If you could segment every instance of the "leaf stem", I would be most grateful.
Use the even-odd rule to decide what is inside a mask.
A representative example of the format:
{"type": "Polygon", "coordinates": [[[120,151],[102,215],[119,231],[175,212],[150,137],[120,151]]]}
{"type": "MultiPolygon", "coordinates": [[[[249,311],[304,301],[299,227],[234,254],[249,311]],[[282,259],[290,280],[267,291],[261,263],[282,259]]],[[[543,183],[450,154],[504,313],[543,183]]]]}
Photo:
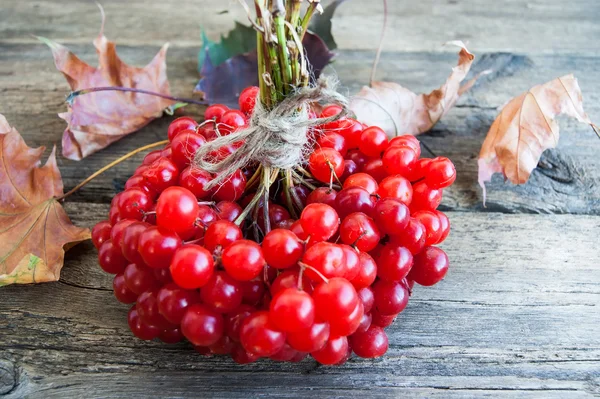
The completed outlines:
{"type": "Polygon", "coordinates": [[[98,170],[84,180],[78,184],[72,189],[65,194],[57,198],[57,201],[60,201],[73,194],[94,179],[106,171],[140,152],[146,151],[146,150],[164,145],[169,143],[169,140],[165,140],[153,143],[136,149],[130,152],[105,166],[98,170]]]}
{"type": "Polygon", "coordinates": [[[385,34],[386,33],[388,17],[388,7],[387,0],[383,0],[383,7],[384,17],[383,21],[381,34],[378,48],[372,69],[370,79],[369,85],[372,87],[374,80],[375,82],[375,78],[377,67],[379,62],[383,47],[385,34]]]}
{"type": "Polygon", "coordinates": [[[181,103],[201,105],[208,105],[208,102],[186,98],[175,97],[159,93],[141,89],[118,86],[109,86],[107,87],[96,87],[83,89],[71,92],[67,97],[66,102],[72,104],[75,98],[79,96],[95,92],[110,91],[132,92],[142,94],[150,95],[181,103]]]}

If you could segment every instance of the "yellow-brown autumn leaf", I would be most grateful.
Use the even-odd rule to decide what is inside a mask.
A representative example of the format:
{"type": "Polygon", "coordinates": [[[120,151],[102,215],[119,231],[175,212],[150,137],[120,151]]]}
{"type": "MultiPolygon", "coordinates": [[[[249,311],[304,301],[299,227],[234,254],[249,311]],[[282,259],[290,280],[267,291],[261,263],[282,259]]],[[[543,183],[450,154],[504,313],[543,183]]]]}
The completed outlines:
{"type": "MultiPolygon", "coordinates": [[[[58,115],[68,123],[62,139],[62,155],[70,159],[79,160],[107,146],[125,136],[138,130],[163,113],[174,102],[158,97],[139,93],[116,91],[102,91],[79,96],[69,104],[67,112],[58,115]]],[[[170,96],[169,82],[167,78],[165,61],[168,44],[165,44],[151,62],[143,68],[133,67],[126,64],[117,56],[115,43],[107,39],[103,33],[104,15],[100,34],[93,42],[99,58],[99,66],[95,68],[82,61],[65,47],[45,38],[40,38],[52,51],[56,67],[64,75],[73,91],[97,87],[112,87],[116,86],[146,90],[170,96]]]]}
{"type": "Polygon", "coordinates": [[[556,147],[559,139],[559,126],[555,119],[559,114],[564,114],[595,127],[583,109],[583,103],[582,94],[576,78],[570,74],[536,86],[526,92],[510,100],[504,107],[492,125],[482,146],[478,161],[478,181],[484,191],[484,203],[485,201],[485,182],[491,180],[493,173],[503,173],[513,184],[523,184],[528,180],[532,171],[537,165],[544,150],[556,147]]]}
{"type": "Polygon", "coordinates": [[[63,194],[63,185],[56,161],[54,150],[43,167],[40,160],[45,147],[34,149],[27,146],[19,133],[9,125],[4,116],[0,114],[0,286],[16,283],[25,284],[58,280],[63,263],[65,251],[77,243],[90,238],[89,230],[76,227],[72,224],[63,208],[56,199],[63,194]]]}
{"type": "Polygon", "coordinates": [[[463,85],[460,85],[470,70],[474,57],[460,40],[447,43],[461,47],[459,55],[457,66],[453,68],[451,74],[442,86],[428,94],[416,94],[408,89],[394,82],[372,82],[371,87],[366,86],[351,100],[350,107],[360,121],[368,125],[375,125],[380,127],[391,137],[403,134],[417,135],[429,130],[451,109],[462,94],[472,87],[478,77],[488,71],[483,72],[463,85]]]}

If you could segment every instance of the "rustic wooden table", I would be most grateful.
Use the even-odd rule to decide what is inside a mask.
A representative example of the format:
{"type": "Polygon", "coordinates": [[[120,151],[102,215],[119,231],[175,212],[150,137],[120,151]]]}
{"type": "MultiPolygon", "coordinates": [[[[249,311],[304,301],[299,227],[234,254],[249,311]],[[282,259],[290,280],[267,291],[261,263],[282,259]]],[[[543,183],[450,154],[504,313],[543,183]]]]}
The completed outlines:
{"type": "MultiPolygon", "coordinates": [[[[7,398],[92,397],[363,397],[513,397],[576,398],[600,395],[600,252],[597,241],[600,231],[600,143],[587,126],[564,119],[559,149],[547,151],[527,185],[515,187],[496,176],[489,188],[487,209],[483,207],[476,179],[476,155],[499,106],[529,87],[573,71],[580,80],[587,110],[593,120],[600,121],[600,22],[600,3],[596,0],[517,0],[497,2],[482,0],[391,1],[390,24],[378,77],[395,81],[418,91],[430,90],[444,80],[455,59],[454,49],[443,49],[440,44],[451,39],[463,39],[477,56],[474,72],[493,67],[494,73],[482,79],[433,131],[421,137],[426,153],[448,155],[456,164],[460,177],[442,202],[454,228],[444,247],[452,262],[447,278],[435,288],[417,288],[408,307],[390,330],[390,349],[385,357],[372,361],[353,359],[341,367],[323,367],[308,359],[296,365],[262,361],[242,367],[226,359],[201,357],[185,344],[172,346],[134,339],[126,324],[127,307],[113,299],[110,277],[99,270],[91,243],[85,243],[68,252],[60,281],[36,286],[0,287],[0,396],[7,398]]],[[[0,111],[21,132],[30,146],[58,144],[65,124],[55,115],[63,110],[67,84],[54,67],[49,50],[30,35],[42,35],[66,44],[86,61],[96,63],[91,40],[97,33],[100,16],[93,2],[80,0],[0,0],[0,111]]],[[[118,41],[121,58],[134,65],[144,65],[164,41],[173,43],[168,55],[169,75],[173,93],[188,96],[197,81],[196,62],[201,24],[213,38],[244,17],[236,2],[200,0],[103,0],[107,15],[106,35],[118,41]],[[229,7],[230,14],[216,14],[229,7]]],[[[339,7],[333,30],[340,47],[334,68],[351,94],[367,81],[380,30],[381,4],[354,0],[339,7]]],[[[141,155],[104,174],[71,198],[65,207],[77,225],[91,226],[106,216],[109,201],[141,160],[141,155]]],[[[138,146],[163,139],[170,118],[164,118],[79,163],[58,159],[66,188],[73,186],[97,168],[138,146]]]]}

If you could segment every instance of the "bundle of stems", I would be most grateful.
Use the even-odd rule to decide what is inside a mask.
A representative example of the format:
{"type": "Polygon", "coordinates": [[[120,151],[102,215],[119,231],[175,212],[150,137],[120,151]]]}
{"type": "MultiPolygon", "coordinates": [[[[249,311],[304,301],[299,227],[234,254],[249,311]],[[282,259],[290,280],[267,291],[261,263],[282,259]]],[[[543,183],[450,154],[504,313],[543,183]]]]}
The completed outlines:
{"type": "Polygon", "coordinates": [[[310,77],[309,70],[302,43],[310,21],[315,12],[323,12],[319,0],[308,0],[308,7],[302,13],[303,5],[307,0],[254,0],[256,12],[256,21],[252,20],[254,26],[257,32],[258,65],[260,96],[260,100],[267,109],[271,108],[297,89],[308,85],[310,77]]]}

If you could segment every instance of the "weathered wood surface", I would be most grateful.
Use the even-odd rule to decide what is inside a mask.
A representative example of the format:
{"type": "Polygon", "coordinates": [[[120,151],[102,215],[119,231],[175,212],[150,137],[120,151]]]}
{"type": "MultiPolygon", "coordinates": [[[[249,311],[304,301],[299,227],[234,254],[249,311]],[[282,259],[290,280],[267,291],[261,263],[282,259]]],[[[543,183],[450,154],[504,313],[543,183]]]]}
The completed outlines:
{"type": "MultiPolygon", "coordinates": [[[[263,361],[247,366],[235,365],[231,360],[201,357],[185,344],[172,346],[136,340],[128,331],[126,321],[127,306],[119,304],[112,296],[110,278],[98,270],[94,252],[88,242],[70,251],[60,282],[31,287],[9,286],[0,291],[0,342],[3,350],[0,356],[0,389],[7,398],[88,396],[117,397],[145,396],[155,392],[162,397],[250,397],[297,397],[310,394],[319,397],[475,397],[590,397],[600,392],[600,338],[597,331],[600,321],[600,275],[596,237],[600,227],[600,217],[567,215],[517,215],[449,212],[453,232],[444,247],[452,260],[451,270],[446,279],[434,288],[417,288],[407,309],[389,331],[391,347],[386,357],[376,361],[354,360],[339,368],[320,367],[310,360],[291,365],[263,361]],[[544,238],[531,240],[535,233],[544,238]]],[[[77,224],[90,224],[104,217],[108,206],[93,204],[67,204],[67,209],[77,224]]]]}
{"type": "MultiPolygon", "coordinates": [[[[390,331],[391,349],[384,359],[373,361],[353,359],[340,368],[320,367],[308,360],[294,366],[262,361],[243,367],[225,359],[201,357],[184,344],[172,346],[135,340],[126,328],[126,307],[113,299],[110,278],[98,269],[92,244],[85,243],[69,251],[60,282],[35,286],[11,286],[0,289],[0,397],[229,397],[498,397],[578,398],[600,396],[600,280],[598,238],[600,231],[600,143],[587,126],[564,119],[559,149],[547,152],[526,186],[514,187],[497,176],[488,188],[488,207],[483,209],[476,179],[476,157],[484,137],[500,106],[531,86],[573,71],[580,80],[587,110],[592,120],[600,121],[600,54],[598,46],[600,4],[596,0],[560,1],[427,0],[423,1],[390,1],[390,26],[378,78],[396,81],[416,91],[429,91],[444,81],[456,58],[454,49],[439,47],[446,40],[464,39],[478,58],[474,71],[493,68],[495,72],[481,80],[431,133],[421,136],[425,150],[451,157],[460,173],[456,184],[445,196],[443,204],[454,227],[445,247],[452,261],[449,276],[435,288],[417,288],[407,309],[390,331]],[[565,215],[532,215],[527,213],[557,213],[565,215]]],[[[87,62],[96,63],[91,41],[98,31],[100,16],[94,4],[86,0],[52,0],[20,1],[0,0],[0,110],[32,146],[59,144],[65,123],[55,115],[65,109],[66,82],[55,70],[49,50],[30,35],[47,36],[68,45],[87,62]]],[[[121,57],[130,64],[146,64],[164,41],[172,42],[167,61],[173,94],[188,96],[197,81],[196,62],[201,24],[213,38],[244,17],[235,1],[193,0],[166,2],[157,0],[105,1],[107,36],[118,41],[121,57]],[[229,8],[230,14],[215,14],[229,8]]],[[[351,95],[367,81],[380,27],[380,3],[354,0],[340,6],[333,29],[340,49],[334,68],[351,95]]],[[[106,216],[106,204],[141,160],[141,155],[106,173],[70,199],[65,208],[78,225],[89,226],[106,216]]],[[[136,147],[164,138],[170,118],[164,118],[79,163],[58,159],[67,189],[101,166],[136,147]]],[[[202,113],[198,107],[185,112],[202,113]]]]}
{"type": "MultiPolygon", "coordinates": [[[[494,35],[484,30],[468,32],[464,37],[473,36],[474,53],[479,57],[473,71],[493,69],[494,73],[483,78],[429,134],[422,136],[422,141],[431,152],[450,156],[456,164],[459,175],[457,183],[448,192],[443,204],[445,209],[479,211],[600,214],[600,162],[597,154],[598,140],[589,127],[573,120],[563,119],[559,149],[548,151],[527,186],[516,187],[496,176],[489,186],[488,209],[483,209],[481,190],[477,183],[477,156],[486,133],[502,105],[531,86],[574,71],[583,88],[586,109],[593,120],[600,120],[600,83],[597,72],[600,57],[587,51],[577,54],[556,49],[556,54],[544,55],[542,49],[551,49],[549,37],[565,37],[570,25],[586,31],[580,33],[594,38],[596,25],[586,26],[581,16],[598,8],[583,1],[570,15],[569,24],[551,31],[531,31],[542,44],[526,48],[529,53],[521,54],[484,42],[494,35]]],[[[60,40],[87,61],[95,63],[95,51],[90,42],[97,33],[99,14],[92,3],[85,2],[68,2],[73,12],[62,14],[63,7],[52,7],[52,2],[35,3],[37,7],[28,2],[10,2],[0,16],[6,40],[0,40],[0,110],[19,130],[32,146],[59,143],[66,123],[54,115],[65,110],[64,98],[69,89],[62,75],[56,73],[50,52],[43,44],[30,40],[29,33],[41,34],[60,40]],[[17,31],[9,28],[26,17],[30,13],[56,22],[36,23],[34,27],[21,26],[17,31]],[[69,24],[65,18],[73,18],[69,24]]],[[[179,12],[184,8],[192,9],[191,3],[172,8],[174,14],[165,14],[163,24],[151,22],[165,5],[156,3],[156,7],[143,7],[135,1],[125,8],[109,1],[106,5],[108,16],[107,35],[120,41],[119,51],[123,59],[135,65],[143,65],[151,59],[162,42],[172,38],[173,44],[167,57],[172,93],[189,97],[197,80],[196,61],[199,42],[194,45],[166,35],[163,40],[153,40],[164,30],[153,30],[155,26],[177,26],[178,35],[186,39],[198,34],[199,28],[177,25],[179,12]],[[133,20],[131,27],[121,27],[130,16],[133,20]]],[[[428,91],[442,84],[456,60],[455,49],[438,47],[443,53],[430,52],[430,46],[424,45],[417,51],[397,51],[401,48],[415,49],[411,46],[397,47],[399,34],[389,32],[386,50],[379,68],[379,79],[396,81],[416,91],[428,91]]],[[[166,117],[79,163],[60,159],[66,187],[72,186],[106,163],[140,145],[163,139],[170,119],[166,117]]],[[[368,79],[374,51],[345,49],[340,51],[334,66],[349,94],[356,93],[368,79]]],[[[141,155],[98,178],[78,194],[75,200],[107,203],[140,161],[141,155]]],[[[525,42],[514,31],[514,18],[524,12],[522,1],[498,6],[507,9],[499,14],[496,23],[504,24],[516,44],[525,42]]],[[[420,34],[424,38],[432,37],[439,43],[462,36],[458,33],[424,30],[420,34]]],[[[340,17],[334,21],[345,26],[358,2],[351,1],[340,7],[340,17]]],[[[551,18],[556,7],[530,7],[530,18],[551,18]]],[[[408,19],[394,1],[391,26],[402,26],[408,19]]],[[[337,32],[342,48],[352,47],[349,38],[365,36],[356,31],[337,32]]],[[[204,1],[209,6],[199,19],[213,25],[215,8],[214,3],[204,1]]],[[[449,19],[463,15],[465,7],[461,5],[449,19]]],[[[369,25],[359,28],[367,32],[376,27],[369,25]]],[[[433,15],[441,10],[429,5],[433,15]]],[[[373,49],[376,36],[369,33],[373,49]]],[[[423,29],[433,29],[432,24],[424,24],[423,29]]],[[[473,3],[474,9],[482,8],[481,4],[473,3]]],[[[574,40],[578,36],[573,32],[568,35],[574,40]]],[[[201,113],[201,109],[185,111],[201,113]]]]}

